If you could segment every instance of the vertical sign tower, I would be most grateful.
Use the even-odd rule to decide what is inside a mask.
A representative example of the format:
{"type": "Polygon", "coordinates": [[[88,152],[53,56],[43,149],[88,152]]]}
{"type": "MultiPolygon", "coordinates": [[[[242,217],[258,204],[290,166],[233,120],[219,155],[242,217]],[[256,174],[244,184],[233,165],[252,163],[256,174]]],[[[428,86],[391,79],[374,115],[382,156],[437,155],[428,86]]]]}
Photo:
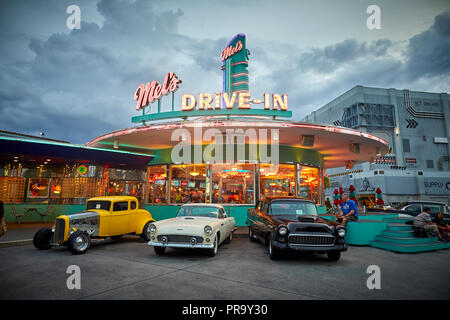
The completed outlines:
{"type": "MultiPolygon", "coordinates": [[[[248,58],[249,53],[246,47],[246,41],[245,34],[237,34],[228,44],[226,48],[222,52],[222,60],[223,64],[221,68],[223,71],[223,92],[226,92],[230,98],[234,93],[238,94],[240,92],[249,92],[248,58]]],[[[235,103],[233,107],[237,109],[238,103],[235,103]]]]}

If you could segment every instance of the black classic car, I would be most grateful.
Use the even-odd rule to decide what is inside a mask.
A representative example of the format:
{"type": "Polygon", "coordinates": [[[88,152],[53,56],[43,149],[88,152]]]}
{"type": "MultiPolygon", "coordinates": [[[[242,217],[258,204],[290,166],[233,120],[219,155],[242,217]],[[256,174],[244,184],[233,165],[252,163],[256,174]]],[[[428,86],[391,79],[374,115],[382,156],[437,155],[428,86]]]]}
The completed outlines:
{"type": "Polygon", "coordinates": [[[255,241],[259,240],[267,245],[270,258],[275,259],[279,258],[284,251],[294,250],[299,251],[306,251],[320,253],[326,253],[330,261],[338,261],[342,251],[347,251],[347,246],[344,239],[346,231],[344,227],[332,221],[327,220],[318,216],[315,203],[307,199],[290,197],[268,197],[265,200],[258,202],[255,208],[248,209],[246,225],[247,224],[249,228],[249,237],[251,241],[255,241]]]}

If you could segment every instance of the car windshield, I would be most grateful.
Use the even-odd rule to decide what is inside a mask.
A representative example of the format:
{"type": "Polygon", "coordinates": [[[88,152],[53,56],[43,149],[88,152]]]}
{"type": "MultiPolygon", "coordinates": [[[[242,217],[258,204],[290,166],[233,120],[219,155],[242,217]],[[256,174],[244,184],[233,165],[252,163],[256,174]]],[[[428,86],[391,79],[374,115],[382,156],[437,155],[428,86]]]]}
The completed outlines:
{"type": "Polygon", "coordinates": [[[274,215],[295,216],[308,215],[317,216],[317,210],[315,204],[311,203],[312,202],[300,201],[290,200],[286,201],[280,200],[282,201],[271,201],[269,208],[269,214],[274,215]]]}
{"type": "Polygon", "coordinates": [[[109,201],[102,201],[94,200],[92,201],[88,201],[86,206],[86,210],[98,209],[103,210],[109,211],[111,206],[111,202],[109,201]]]}
{"type": "Polygon", "coordinates": [[[182,206],[179,211],[177,215],[178,217],[195,216],[205,217],[218,218],[219,212],[219,208],[211,206],[182,206]]]}

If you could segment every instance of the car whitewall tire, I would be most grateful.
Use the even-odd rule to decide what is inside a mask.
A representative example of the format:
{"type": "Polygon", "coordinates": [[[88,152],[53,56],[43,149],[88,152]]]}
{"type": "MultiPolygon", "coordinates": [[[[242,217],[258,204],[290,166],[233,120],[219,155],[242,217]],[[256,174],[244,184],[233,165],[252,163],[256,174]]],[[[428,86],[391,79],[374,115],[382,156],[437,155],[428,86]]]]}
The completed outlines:
{"type": "Polygon", "coordinates": [[[210,250],[209,254],[212,258],[213,257],[217,254],[218,250],[218,236],[216,233],[216,236],[215,236],[213,244],[215,246],[211,249],[210,250]]]}

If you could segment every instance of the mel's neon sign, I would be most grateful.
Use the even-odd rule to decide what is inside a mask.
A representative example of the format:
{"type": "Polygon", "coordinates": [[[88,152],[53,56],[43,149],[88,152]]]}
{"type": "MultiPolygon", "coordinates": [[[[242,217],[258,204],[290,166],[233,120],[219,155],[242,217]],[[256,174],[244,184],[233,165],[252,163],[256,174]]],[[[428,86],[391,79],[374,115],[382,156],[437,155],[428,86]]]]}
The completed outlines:
{"type": "Polygon", "coordinates": [[[233,109],[234,105],[237,104],[239,109],[251,109],[251,104],[264,104],[264,110],[280,110],[284,111],[288,110],[288,97],[285,93],[284,95],[264,93],[264,100],[258,99],[251,99],[251,96],[249,92],[234,92],[229,95],[227,92],[216,92],[214,96],[208,93],[199,93],[198,101],[193,94],[182,94],[182,111],[189,111],[193,110],[197,107],[200,110],[222,109],[221,101],[223,100],[226,109],[233,109]]]}
{"type": "Polygon", "coordinates": [[[144,86],[144,84],[140,84],[136,90],[134,96],[134,100],[137,100],[136,111],[145,108],[148,104],[160,99],[164,95],[174,92],[178,89],[179,85],[182,81],[176,76],[174,72],[170,72],[166,74],[163,84],[159,84],[156,80],[149,82],[144,86]]]}
{"type": "Polygon", "coordinates": [[[242,41],[239,40],[236,44],[236,45],[234,48],[232,45],[222,50],[221,57],[222,55],[222,61],[224,61],[238,52],[243,49],[243,45],[242,41]]]}

